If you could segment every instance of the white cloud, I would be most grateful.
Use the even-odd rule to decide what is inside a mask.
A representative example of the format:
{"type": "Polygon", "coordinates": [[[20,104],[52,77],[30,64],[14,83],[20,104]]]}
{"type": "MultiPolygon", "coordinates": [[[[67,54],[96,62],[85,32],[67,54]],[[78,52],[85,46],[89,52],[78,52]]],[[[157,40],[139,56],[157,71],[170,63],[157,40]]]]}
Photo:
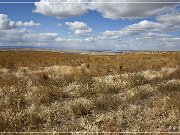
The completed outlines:
{"type": "Polygon", "coordinates": [[[1,43],[0,44],[3,45],[15,44],[16,45],[20,44],[27,45],[31,44],[32,45],[36,45],[40,43],[46,45],[46,44],[50,44],[51,42],[55,42],[53,41],[60,35],[57,33],[38,33],[40,34],[34,33],[33,32],[23,29],[12,29],[10,30],[0,30],[0,39],[1,43]]]}
{"type": "Polygon", "coordinates": [[[119,38],[123,36],[138,35],[136,34],[148,32],[152,31],[150,32],[155,32],[159,31],[159,29],[161,26],[161,24],[155,22],[144,20],[138,23],[133,24],[125,27],[124,28],[117,31],[106,31],[102,33],[103,35],[103,37],[110,38],[119,38]]]}
{"type": "Polygon", "coordinates": [[[125,27],[119,30],[113,31],[107,31],[103,32],[101,36],[97,36],[99,40],[103,40],[107,42],[116,45],[114,44],[119,44],[119,45],[123,42],[126,47],[127,48],[136,49],[136,50],[140,49],[149,50],[180,50],[180,39],[178,36],[174,36],[167,34],[168,32],[175,31],[180,31],[179,21],[180,13],[176,12],[172,12],[165,15],[162,15],[157,17],[155,22],[146,20],[141,21],[138,23],[133,24],[125,27]]]}
{"type": "Polygon", "coordinates": [[[21,29],[17,29],[17,26],[35,26],[40,25],[39,23],[35,23],[32,21],[28,22],[24,22],[24,23],[20,21],[18,22],[11,21],[7,15],[1,14],[0,15],[0,45],[11,45],[9,44],[15,45],[22,44],[27,45],[32,44],[30,45],[47,44],[52,42],[60,35],[57,33],[33,33],[32,31],[28,30],[24,29],[26,28],[21,29]]]}
{"type": "Polygon", "coordinates": [[[138,23],[133,24],[125,27],[124,28],[117,31],[106,31],[102,33],[102,38],[112,38],[110,39],[117,38],[121,38],[123,36],[137,35],[139,34],[153,32],[159,33],[163,33],[171,31],[180,31],[180,13],[173,13],[165,15],[164,15],[157,17],[157,22],[150,21],[146,20],[141,21],[138,23]]]}
{"type": "Polygon", "coordinates": [[[31,26],[40,26],[40,23],[36,23],[33,21],[27,22],[17,21],[19,22],[11,21],[8,16],[4,14],[0,14],[0,30],[7,30],[14,29],[18,26],[28,27],[31,26]]]}
{"type": "Polygon", "coordinates": [[[96,40],[96,38],[94,37],[90,37],[83,39],[88,42],[95,42],[96,40]]]}
{"type": "Polygon", "coordinates": [[[163,24],[162,29],[165,31],[173,31],[180,30],[180,12],[172,12],[174,13],[169,13],[165,15],[159,16],[157,19],[159,23],[163,24]]]}
{"type": "Polygon", "coordinates": [[[74,22],[66,22],[65,24],[69,26],[70,29],[76,31],[74,30],[82,29],[80,30],[85,30],[89,29],[88,25],[87,24],[83,22],[76,21],[74,22]]]}
{"type": "Polygon", "coordinates": [[[98,43],[97,49],[99,45],[100,46],[104,49],[117,50],[160,50],[158,51],[164,50],[168,50],[179,51],[180,49],[180,44],[179,46],[180,40],[180,38],[178,37],[172,36],[167,34],[163,34],[155,33],[149,32],[151,33],[143,33],[138,35],[134,35],[130,37],[123,37],[115,39],[107,38],[103,39],[102,37],[98,37],[98,39],[96,42],[97,45],[98,43]]]}
{"type": "Polygon", "coordinates": [[[12,29],[16,28],[15,22],[10,20],[7,15],[3,14],[0,14],[0,29],[9,29],[7,30],[12,29]]]}
{"type": "Polygon", "coordinates": [[[180,24],[180,13],[176,12],[175,13],[171,13],[164,15],[159,16],[157,19],[159,22],[171,23],[176,24],[180,24]]]}
{"type": "Polygon", "coordinates": [[[179,46],[180,40],[180,38],[178,37],[171,36],[167,34],[150,33],[145,33],[147,34],[140,34],[140,36],[135,38],[135,39],[132,40],[132,44],[133,44],[135,49],[150,50],[173,50],[175,51],[180,50],[180,44],[179,46]]]}
{"type": "Polygon", "coordinates": [[[35,23],[35,22],[31,20],[32,21],[26,22],[24,22],[20,21],[16,22],[16,26],[30,27],[31,26],[40,26],[42,24],[38,23],[35,23]]]}
{"type": "Polygon", "coordinates": [[[74,34],[81,36],[86,36],[90,33],[92,32],[92,28],[90,28],[87,24],[83,22],[76,21],[74,22],[68,22],[64,23],[69,27],[70,30],[74,32],[74,34]]]}
{"type": "Polygon", "coordinates": [[[122,38],[123,39],[104,39],[93,37],[84,38],[80,39],[76,38],[66,38],[60,37],[58,33],[34,33],[30,31],[23,29],[13,29],[9,30],[0,30],[0,46],[11,45],[18,45],[31,46],[46,47],[62,49],[92,49],[99,50],[97,49],[105,50],[109,49],[110,50],[131,50],[129,49],[142,50],[180,50],[180,45],[179,47],[180,39],[180,38],[171,36],[166,34],[148,33],[134,36],[127,40],[122,38]]]}
{"type": "MultiPolygon", "coordinates": [[[[166,34],[162,34],[165,29],[163,28],[166,26],[170,26],[166,28],[171,31],[169,27],[178,23],[173,21],[173,16],[178,19],[179,13],[171,13],[171,14],[159,16],[156,22],[149,21],[145,20],[125,27],[120,30],[114,31],[107,31],[102,34],[98,36],[78,37],[65,37],[67,38],[62,37],[57,33],[36,33],[32,31],[25,29],[20,29],[14,25],[10,25],[11,21],[8,16],[4,15],[6,19],[0,19],[1,24],[0,35],[0,46],[11,45],[22,45],[46,47],[62,49],[92,49],[99,50],[97,49],[105,50],[109,49],[110,50],[128,50],[132,49],[139,50],[139,49],[144,50],[180,50],[180,39],[178,36],[174,36],[166,34]],[[2,23],[6,22],[5,25],[2,23]]],[[[75,33],[77,30],[86,31],[92,32],[92,30],[85,22],[79,22],[66,22],[70,30],[71,30],[75,33]]]]}
{"type": "MultiPolygon", "coordinates": [[[[146,18],[152,16],[158,16],[158,15],[166,13],[167,11],[171,9],[174,4],[166,3],[129,3],[92,3],[90,4],[91,10],[95,10],[101,13],[103,17],[112,19],[125,18],[131,19],[136,18],[146,18]]],[[[105,2],[126,2],[123,0],[108,0],[105,2]]],[[[137,0],[137,2],[152,2],[156,0],[154,0],[137,0]]],[[[174,1],[176,0],[163,0],[163,2],[169,2],[174,1]]],[[[102,2],[105,0],[94,0],[92,1],[98,2],[102,2]]],[[[134,0],[128,0],[128,2],[134,2],[134,0]]]]}
{"type": "MultiPolygon", "coordinates": [[[[74,16],[78,16],[83,14],[87,12],[88,10],[88,4],[79,4],[78,2],[84,1],[82,0],[77,0],[77,3],[71,3],[73,4],[67,3],[69,4],[61,3],[51,3],[54,2],[63,2],[62,0],[40,0],[39,2],[35,2],[35,4],[36,8],[35,8],[34,12],[44,14],[42,15],[53,16],[57,18],[65,18],[74,16]]],[[[66,0],[65,2],[73,2],[73,0],[66,0]]]]}
{"type": "MultiPolygon", "coordinates": [[[[68,38],[66,38],[60,37],[60,34],[58,33],[36,33],[32,31],[28,30],[24,28],[22,29],[18,29],[15,24],[15,22],[14,21],[13,25],[10,25],[13,21],[10,20],[7,15],[3,15],[2,19],[0,19],[1,24],[0,35],[0,46],[18,46],[16,45],[30,46],[49,47],[56,48],[54,47],[66,49],[69,48],[82,48],[83,45],[85,49],[86,47],[86,45],[91,42],[84,39],[68,38]],[[5,16],[5,20],[4,18],[5,16]]],[[[79,27],[79,29],[84,29],[84,30],[88,29],[87,25],[85,28],[85,24],[84,22],[84,26],[79,27]]],[[[76,28],[78,28],[77,26],[76,28]]]]}
{"type": "MultiPolygon", "coordinates": [[[[68,17],[79,16],[84,14],[88,12],[88,10],[94,10],[102,14],[103,17],[112,19],[125,18],[131,19],[136,18],[146,18],[152,16],[157,16],[165,13],[172,8],[176,4],[170,3],[102,3],[105,2],[127,2],[123,0],[105,0],[107,1],[101,0],[68,0],[64,1],[60,0],[40,0],[39,2],[35,2],[35,8],[34,12],[49,16],[53,16],[57,18],[64,18],[68,17]],[[53,2],[75,2],[73,3],[51,3],[53,2]],[[100,2],[98,3],[77,3],[79,2],[100,2]]],[[[137,2],[152,2],[156,0],[154,0],[137,0],[137,2]]],[[[165,0],[162,2],[171,2],[176,1],[178,0],[165,0]]],[[[134,0],[128,0],[128,2],[134,2],[134,0]]]]}

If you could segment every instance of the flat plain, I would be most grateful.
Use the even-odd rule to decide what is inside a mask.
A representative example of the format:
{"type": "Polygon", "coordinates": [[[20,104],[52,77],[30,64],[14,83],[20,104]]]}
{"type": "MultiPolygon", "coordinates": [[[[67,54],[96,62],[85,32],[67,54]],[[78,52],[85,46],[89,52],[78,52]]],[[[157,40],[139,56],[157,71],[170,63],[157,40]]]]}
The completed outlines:
{"type": "Polygon", "coordinates": [[[79,132],[180,132],[180,52],[135,52],[103,54],[97,53],[80,53],[60,52],[24,50],[8,51],[0,51],[0,132],[79,132]]]}

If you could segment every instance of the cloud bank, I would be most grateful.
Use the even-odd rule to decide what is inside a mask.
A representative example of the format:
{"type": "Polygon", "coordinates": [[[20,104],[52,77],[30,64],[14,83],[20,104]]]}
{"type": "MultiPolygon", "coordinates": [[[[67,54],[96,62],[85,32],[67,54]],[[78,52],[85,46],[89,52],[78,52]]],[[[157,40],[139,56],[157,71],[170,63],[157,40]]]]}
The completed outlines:
{"type": "MultiPolygon", "coordinates": [[[[114,30],[106,30],[99,33],[95,33],[95,28],[89,26],[88,22],[78,21],[74,19],[70,21],[64,21],[64,24],[60,23],[54,24],[58,27],[62,27],[59,29],[68,29],[70,34],[63,37],[61,33],[40,33],[29,30],[23,27],[40,26],[42,25],[33,21],[26,22],[18,21],[16,22],[11,20],[8,16],[4,14],[0,14],[0,46],[5,45],[30,45],[34,46],[54,48],[62,49],[73,49],[116,50],[180,50],[180,38],[178,34],[171,34],[180,32],[180,11],[176,8],[180,5],[171,3],[172,4],[166,3],[149,3],[151,4],[143,3],[139,4],[135,3],[102,3],[102,0],[79,0],[76,2],[91,2],[89,3],[52,3],[52,1],[56,2],[60,0],[41,0],[39,2],[35,2],[35,8],[33,12],[42,14],[48,16],[52,16],[59,20],[65,18],[78,16],[86,14],[90,11],[94,11],[100,13],[104,17],[112,20],[119,19],[120,22],[123,19],[128,19],[130,20],[140,18],[138,22],[128,25],[127,25],[120,29],[114,30]],[[155,19],[148,19],[152,17],[155,19]],[[97,2],[99,3],[92,3],[97,2]]],[[[106,2],[116,2],[117,0],[107,0],[106,2]]],[[[175,0],[164,0],[164,2],[172,2],[175,0]]],[[[65,2],[75,2],[72,0],[68,0],[65,2]]],[[[153,0],[149,0],[148,2],[153,2],[153,0]]],[[[123,2],[123,0],[118,0],[120,2],[123,2]]],[[[129,0],[129,2],[133,2],[133,0],[129,0]]],[[[145,0],[137,0],[141,2],[145,0]]]]}
{"type": "Polygon", "coordinates": [[[173,31],[180,31],[180,13],[175,12],[175,13],[168,14],[160,16],[156,18],[157,22],[150,21],[146,20],[141,21],[138,23],[137,23],[127,26],[124,28],[117,31],[106,31],[102,33],[104,37],[111,37],[118,38],[123,36],[136,35],[140,33],[142,34],[143,33],[155,32],[156,33],[163,33],[173,31]]]}
{"type": "MultiPolygon", "coordinates": [[[[105,2],[127,2],[123,0],[105,0],[107,1],[101,0],[68,0],[64,1],[60,0],[40,0],[39,2],[35,2],[35,8],[34,12],[49,16],[53,16],[57,18],[64,18],[78,16],[82,15],[88,12],[89,11],[96,11],[100,13],[104,18],[117,19],[121,18],[122,19],[126,18],[129,19],[142,18],[146,18],[152,16],[156,16],[164,14],[171,10],[172,10],[175,5],[174,3],[123,3],[102,3],[105,2]],[[52,3],[54,2],[68,2],[64,3],[52,3]],[[88,3],[83,3],[79,4],[79,2],[90,2],[88,3]],[[69,2],[71,2],[73,3],[68,3],[69,2]]],[[[136,2],[154,2],[158,2],[154,0],[136,0],[136,2]]],[[[175,2],[178,0],[163,0],[163,2],[175,2]]],[[[134,0],[128,0],[128,2],[134,2],[134,0]]]]}

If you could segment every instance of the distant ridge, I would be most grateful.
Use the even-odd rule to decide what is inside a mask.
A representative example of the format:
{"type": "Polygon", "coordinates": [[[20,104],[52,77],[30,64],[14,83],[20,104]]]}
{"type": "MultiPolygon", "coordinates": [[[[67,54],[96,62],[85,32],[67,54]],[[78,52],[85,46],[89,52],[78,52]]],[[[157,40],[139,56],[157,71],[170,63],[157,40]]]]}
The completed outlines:
{"type": "Polygon", "coordinates": [[[175,52],[177,51],[173,51],[161,50],[163,51],[155,50],[111,50],[107,49],[107,50],[100,49],[94,50],[96,49],[73,49],[75,50],[69,49],[65,49],[55,48],[43,47],[27,46],[0,46],[0,51],[4,51],[8,50],[15,51],[23,51],[27,50],[31,51],[29,50],[38,51],[45,51],[60,52],[78,53],[84,53],[101,54],[105,53],[106,54],[124,53],[130,53],[145,52],[175,52]]]}
{"type": "Polygon", "coordinates": [[[40,47],[28,46],[0,46],[0,49],[44,49],[40,47]]]}

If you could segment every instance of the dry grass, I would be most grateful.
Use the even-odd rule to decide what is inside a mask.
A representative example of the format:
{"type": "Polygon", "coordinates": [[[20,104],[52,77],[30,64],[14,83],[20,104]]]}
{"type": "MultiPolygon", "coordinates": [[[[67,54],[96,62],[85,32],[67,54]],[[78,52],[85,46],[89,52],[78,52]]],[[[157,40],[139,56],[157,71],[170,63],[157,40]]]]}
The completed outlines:
{"type": "MultiPolygon", "coordinates": [[[[170,52],[162,53],[164,52],[156,53],[146,53],[148,54],[140,53],[134,53],[136,54],[130,53],[123,54],[109,55],[92,55],[84,54],[62,53],[56,52],[40,51],[0,51],[0,67],[2,68],[15,69],[19,67],[29,67],[33,68],[40,67],[47,67],[55,65],[64,66],[70,66],[77,67],[83,65],[81,64],[86,64],[83,66],[89,69],[91,74],[98,76],[101,75],[107,75],[110,70],[112,74],[116,74],[122,72],[134,72],[148,70],[158,70],[161,68],[166,67],[170,67],[174,68],[176,66],[180,64],[178,60],[180,57],[179,52],[170,52]]],[[[79,72],[77,68],[75,72],[79,72]]]]}
{"type": "Polygon", "coordinates": [[[0,52],[0,131],[10,131],[15,132],[32,131],[66,131],[93,132],[99,131],[112,132],[123,132],[127,131],[132,132],[144,131],[149,132],[180,132],[180,115],[180,69],[179,64],[180,52],[154,53],[147,54],[139,53],[131,54],[133,53],[110,55],[91,55],[73,54],[53,52],[18,51],[7,51],[5,52],[0,52]]]}

